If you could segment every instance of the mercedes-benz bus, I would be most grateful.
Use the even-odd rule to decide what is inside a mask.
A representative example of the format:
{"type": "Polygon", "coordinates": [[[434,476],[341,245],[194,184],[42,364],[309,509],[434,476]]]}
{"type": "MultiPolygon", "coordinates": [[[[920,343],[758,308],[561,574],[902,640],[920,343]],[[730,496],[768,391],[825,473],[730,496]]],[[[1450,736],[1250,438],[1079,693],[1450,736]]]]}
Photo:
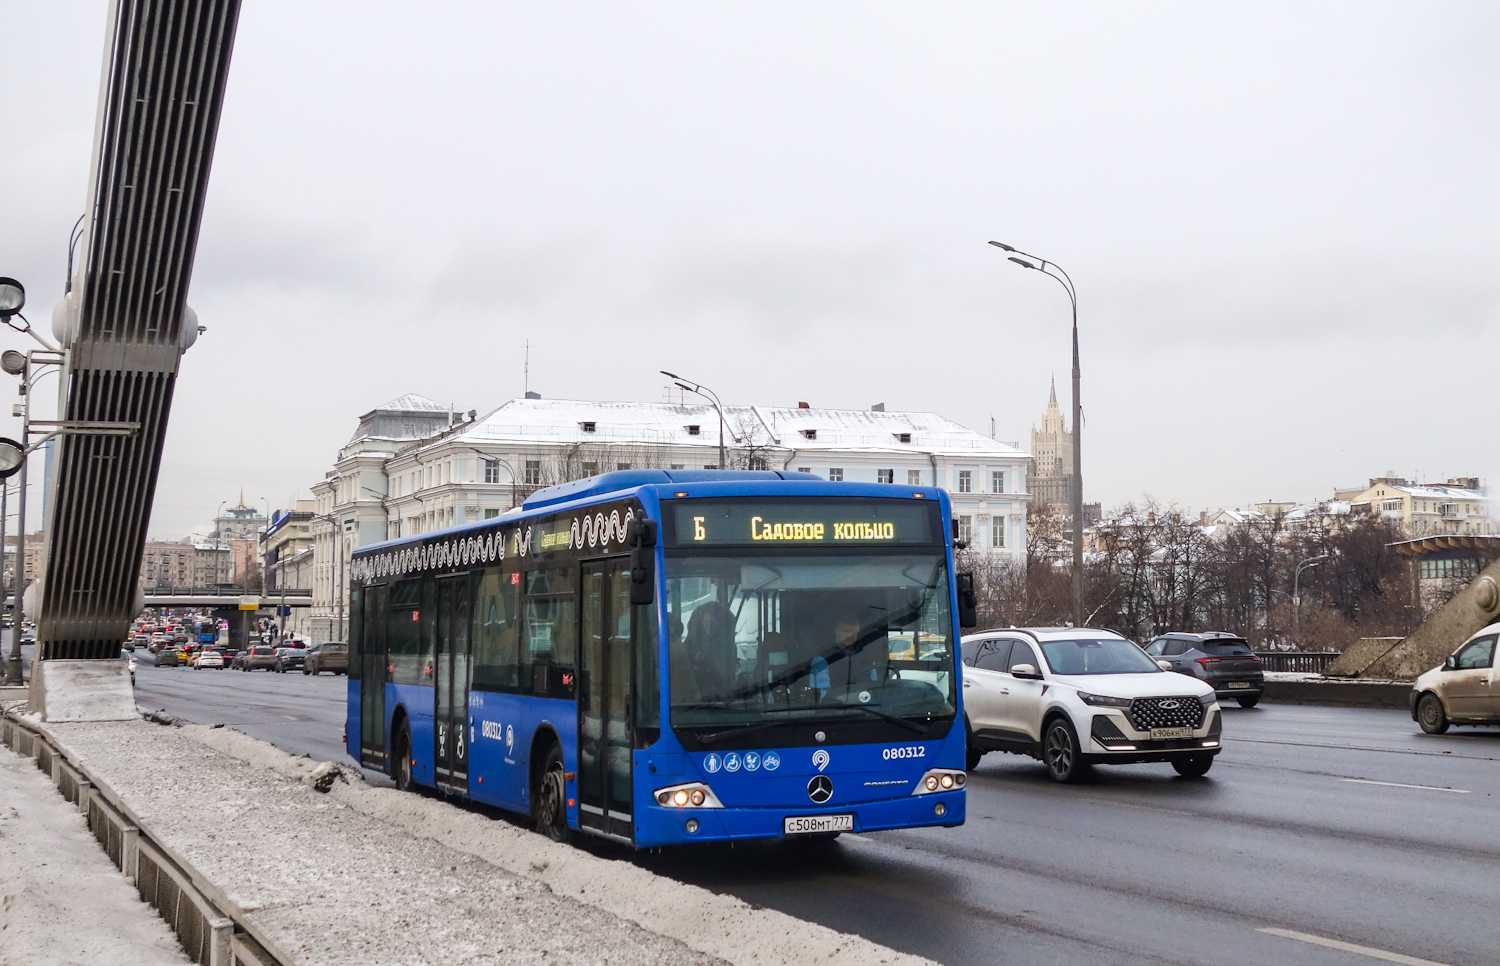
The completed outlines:
{"type": "Polygon", "coordinates": [[[358,549],[351,562],[347,743],[349,755],[408,789],[420,785],[529,815],[538,830],[560,840],[578,831],[638,846],[959,825],[965,816],[965,744],[957,654],[961,613],[972,624],[972,584],[955,577],[949,502],[941,489],[833,482],[790,472],[639,470],[617,472],[541,490],[498,518],[358,549]]]}

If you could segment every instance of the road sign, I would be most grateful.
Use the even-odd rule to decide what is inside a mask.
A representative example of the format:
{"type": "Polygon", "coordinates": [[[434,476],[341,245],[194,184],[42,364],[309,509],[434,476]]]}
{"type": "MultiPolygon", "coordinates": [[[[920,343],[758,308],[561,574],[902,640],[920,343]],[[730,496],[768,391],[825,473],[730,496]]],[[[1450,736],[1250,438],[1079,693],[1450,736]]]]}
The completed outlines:
{"type": "Polygon", "coordinates": [[[259,595],[247,595],[241,597],[239,602],[238,609],[242,611],[252,611],[260,609],[260,600],[259,595]]]}

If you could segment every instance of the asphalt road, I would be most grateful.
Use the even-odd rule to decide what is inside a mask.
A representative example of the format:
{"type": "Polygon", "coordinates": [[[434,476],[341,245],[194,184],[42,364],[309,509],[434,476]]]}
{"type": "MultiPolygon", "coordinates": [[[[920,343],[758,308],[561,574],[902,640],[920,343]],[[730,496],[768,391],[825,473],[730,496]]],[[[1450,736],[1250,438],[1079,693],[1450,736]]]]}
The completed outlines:
{"type": "MultiPolygon", "coordinates": [[[[1207,779],[1183,780],[1163,764],[1101,768],[1087,785],[1055,786],[1035,761],[989,754],[970,778],[965,827],[845,836],[831,845],[781,842],[670,851],[633,857],[659,872],[950,964],[1351,964],[1380,962],[1369,951],[1408,957],[1382,961],[1475,966],[1500,962],[1500,729],[1461,729],[1445,737],[1424,736],[1403,712],[1272,705],[1248,711],[1226,708],[1226,747],[1207,779]]],[[[342,761],[343,678],[142,667],[138,675],[138,702],[201,723],[224,722],[290,751],[342,761]]]]}

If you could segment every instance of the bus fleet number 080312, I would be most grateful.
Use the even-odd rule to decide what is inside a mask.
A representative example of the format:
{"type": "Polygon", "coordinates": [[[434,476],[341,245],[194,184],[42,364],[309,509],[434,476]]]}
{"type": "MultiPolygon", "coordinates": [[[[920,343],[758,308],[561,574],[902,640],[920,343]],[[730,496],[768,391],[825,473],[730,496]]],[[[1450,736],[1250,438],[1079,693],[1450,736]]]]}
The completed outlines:
{"type": "Polygon", "coordinates": [[[883,749],[883,759],[890,760],[926,757],[926,747],[919,745],[912,746],[900,746],[883,749]]]}

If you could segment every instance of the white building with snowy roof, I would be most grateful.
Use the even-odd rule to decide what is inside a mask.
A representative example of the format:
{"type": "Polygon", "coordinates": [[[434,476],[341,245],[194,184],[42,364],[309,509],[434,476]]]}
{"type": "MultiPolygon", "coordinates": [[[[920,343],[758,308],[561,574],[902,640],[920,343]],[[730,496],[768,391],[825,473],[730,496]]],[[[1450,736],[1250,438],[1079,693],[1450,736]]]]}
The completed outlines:
{"type": "MultiPolygon", "coordinates": [[[[712,404],[545,400],[528,393],[480,417],[410,394],[367,413],[326,478],[314,487],[320,536],[313,616],[314,639],[343,636],[349,553],[359,546],[498,516],[540,487],[623,469],[712,469],[721,467],[720,416],[712,404]]],[[[723,462],[728,468],[802,471],[837,480],[943,487],[950,493],[960,533],[975,548],[1018,557],[1024,555],[1029,454],[1012,443],[998,441],[934,413],[726,405],[723,411],[723,462]]]]}

